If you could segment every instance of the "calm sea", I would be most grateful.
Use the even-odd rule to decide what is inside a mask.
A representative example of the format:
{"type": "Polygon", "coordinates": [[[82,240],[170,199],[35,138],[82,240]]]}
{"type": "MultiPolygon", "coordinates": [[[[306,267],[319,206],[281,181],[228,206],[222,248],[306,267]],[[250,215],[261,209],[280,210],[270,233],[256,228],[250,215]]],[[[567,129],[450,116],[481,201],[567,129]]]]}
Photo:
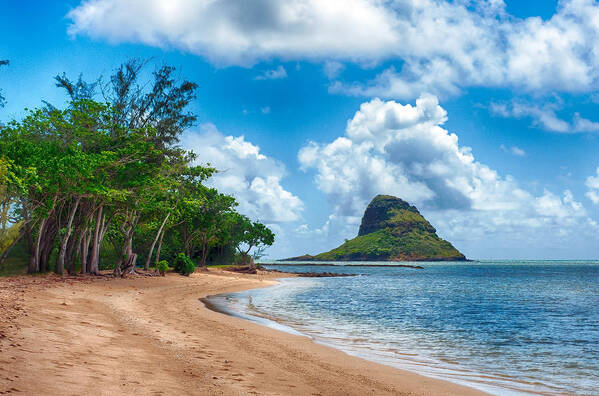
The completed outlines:
{"type": "Polygon", "coordinates": [[[527,393],[546,394],[599,394],[599,262],[562,261],[514,262],[495,262],[445,263],[419,263],[424,269],[361,266],[366,263],[346,263],[342,266],[268,265],[269,268],[296,272],[319,271],[357,274],[352,277],[287,279],[275,287],[213,297],[211,302],[243,315],[262,318],[265,323],[277,323],[311,337],[316,341],[336,347],[354,355],[434,377],[442,378],[502,395],[527,393]]]}

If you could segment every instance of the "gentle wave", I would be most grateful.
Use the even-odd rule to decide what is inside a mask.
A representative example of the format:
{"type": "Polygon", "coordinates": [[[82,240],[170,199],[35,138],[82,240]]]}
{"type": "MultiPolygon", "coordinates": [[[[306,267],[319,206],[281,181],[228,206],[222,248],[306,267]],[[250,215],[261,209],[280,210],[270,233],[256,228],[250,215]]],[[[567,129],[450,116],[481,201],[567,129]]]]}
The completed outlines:
{"type": "Polygon", "coordinates": [[[424,263],[424,269],[370,267],[306,266],[276,266],[277,269],[301,272],[350,272],[363,276],[342,278],[301,278],[287,279],[277,286],[216,297],[221,304],[236,312],[281,324],[292,330],[312,337],[315,341],[341,349],[350,354],[397,367],[471,386],[495,394],[594,394],[599,387],[599,351],[597,345],[599,338],[599,264],[586,262],[486,262],[482,263],[424,263]]]}

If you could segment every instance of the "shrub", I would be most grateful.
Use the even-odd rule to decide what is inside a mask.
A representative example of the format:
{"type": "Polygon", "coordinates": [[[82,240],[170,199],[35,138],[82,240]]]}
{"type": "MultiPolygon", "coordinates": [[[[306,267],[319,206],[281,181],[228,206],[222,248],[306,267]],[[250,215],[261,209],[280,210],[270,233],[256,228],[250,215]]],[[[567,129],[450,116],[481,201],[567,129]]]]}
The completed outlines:
{"type": "Polygon", "coordinates": [[[179,253],[176,258],[174,262],[174,267],[175,271],[180,273],[184,275],[189,275],[195,271],[195,266],[192,261],[188,256],[183,253],[179,253]]]}
{"type": "Polygon", "coordinates": [[[186,262],[182,272],[180,273],[183,275],[188,276],[195,271],[195,266],[191,260],[191,259],[187,262],[186,262]]]}
{"type": "Polygon", "coordinates": [[[168,262],[165,260],[161,260],[157,265],[157,269],[162,276],[166,275],[165,274],[169,269],[168,262]]]}
{"type": "Polygon", "coordinates": [[[250,257],[248,254],[244,253],[238,253],[236,256],[235,260],[235,264],[238,265],[248,265],[250,261],[250,257]]]}
{"type": "Polygon", "coordinates": [[[173,268],[175,271],[180,273],[184,267],[189,257],[187,256],[183,253],[179,253],[175,258],[173,262],[173,268]]]}

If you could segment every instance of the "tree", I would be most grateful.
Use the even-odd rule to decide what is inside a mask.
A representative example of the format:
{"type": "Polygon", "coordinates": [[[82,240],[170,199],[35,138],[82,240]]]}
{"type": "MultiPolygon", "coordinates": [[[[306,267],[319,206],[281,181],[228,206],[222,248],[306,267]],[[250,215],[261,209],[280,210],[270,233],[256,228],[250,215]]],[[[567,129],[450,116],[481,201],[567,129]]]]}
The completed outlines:
{"type": "Polygon", "coordinates": [[[188,180],[183,189],[183,198],[181,202],[181,231],[185,252],[190,257],[194,257],[199,250],[200,254],[200,267],[205,266],[207,257],[209,250],[218,240],[220,230],[224,225],[224,221],[227,213],[231,213],[237,204],[233,197],[220,193],[215,189],[204,186],[196,180],[190,181],[188,180]]]}
{"type": "Polygon", "coordinates": [[[153,141],[157,149],[169,152],[173,144],[177,143],[180,135],[184,130],[193,125],[197,118],[194,114],[185,111],[191,100],[196,99],[197,84],[186,80],[179,81],[174,77],[176,70],[173,66],[164,65],[152,73],[154,79],[150,82],[140,81],[142,73],[149,62],[137,59],[130,59],[118,67],[105,83],[101,76],[96,82],[90,83],[84,81],[80,75],[78,81],[73,81],[64,74],[55,77],[57,86],[65,89],[72,100],[90,99],[94,97],[99,86],[104,101],[110,103],[114,110],[114,123],[132,129],[140,129],[151,127],[156,131],[153,141]]]}
{"type": "Polygon", "coordinates": [[[262,248],[266,246],[271,246],[274,242],[275,237],[273,232],[263,224],[258,222],[253,222],[244,215],[236,214],[233,217],[233,230],[232,235],[234,243],[241,256],[243,262],[245,262],[249,264],[252,270],[255,269],[253,261],[250,258],[249,253],[252,248],[262,248]]]}
{"type": "Polygon", "coordinates": [[[13,246],[21,240],[29,252],[28,272],[45,272],[51,267],[50,258],[56,256],[56,273],[74,273],[79,264],[82,273],[99,274],[101,267],[113,266],[115,275],[124,275],[135,270],[140,250],[147,270],[154,255],[158,264],[163,246],[170,260],[181,251],[204,267],[211,251],[234,246],[246,257],[252,248],[260,249],[273,243],[274,235],[263,225],[237,213],[235,199],[205,184],[217,170],[208,166],[191,166],[197,157],[177,146],[179,134],[195,121],[195,116],[186,111],[186,106],[195,96],[196,85],[187,81],[179,82],[173,77],[175,69],[167,66],[157,69],[150,84],[140,82],[140,72],[146,63],[134,60],[123,64],[105,84],[101,79],[90,84],[81,78],[74,82],[63,76],[56,76],[57,85],[65,89],[71,100],[63,110],[51,105],[29,111],[23,119],[11,121],[0,129],[0,264],[13,246]],[[102,94],[103,104],[94,100],[99,89],[102,94]],[[110,259],[110,245],[115,256],[110,259]]]}
{"type": "MultiPolygon", "coordinates": [[[[140,222],[146,222],[157,230],[146,257],[145,268],[149,267],[154,248],[157,242],[160,250],[165,230],[173,211],[172,207],[168,208],[162,200],[171,197],[165,192],[174,185],[169,170],[174,168],[180,171],[190,162],[190,155],[176,146],[180,134],[195,122],[196,116],[186,111],[188,104],[195,98],[196,84],[185,80],[180,82],[174,77],[176,69],[170,66],[163,66],[154,71],[151,82],[141,81],[142,72],[149,62],[132,59],[120,65],[106,81],[101,77],[95,82],[85,82],[81,75],[75,82],[63,74],[55,77],[57,86],[65,89],[73,102],[89,100],[95,97],[99,87],[103,100],[111,105],[111,122],[114,127],[141,134],[146,148],[151,147],[154,157],[150,167],[144,170],[136,169],[134,173],[123,171],[130,179],[121,179],[120,189],[123,193],[111,209],[112,217],[119,223],[123,242],[121,258],[115,269],[117,273],[132,270],[136,264],[137,254],[133,252],[133,241],[140,222]],[[158,222],[153,218],[157,215],[161,218],[158,222]],[[140,180],[146,176],[147,183],[140,180]]],[[[95,223],[106,227],[102,220],[106,206],[101,204],[95,223]]],[[[94,242],[91,260],[95,266],[98,247],[94,242]]],[[[94,241],[97,234],[94,230],[94,241]]],[[[99,230],[100,237],[104,234],[99,230]]],[[[135,145],[128,148],[135,149],[135,145]]]]}
{"type": "Polygon", "coordinates": [[[22,237],[22,222],[17,221],[14,212],[14,207],[17,203],[17,197],[9,186],[17,184],[16,176],[12,170],[11,163],[4,157],[0,155],[0,265],[5,260],[10,250],[22,237]]]}
{"type": "MultiPolygon", "coordinates": [[[[0,89],[0,107],[3,107],[5,102],[5,99],[3,95],[2,96],[2,92],[0,89]]],[[[9,63],[9,61],[7,60],[1,60],[0,58],[0,66],[8,65],[9,63]]]]}

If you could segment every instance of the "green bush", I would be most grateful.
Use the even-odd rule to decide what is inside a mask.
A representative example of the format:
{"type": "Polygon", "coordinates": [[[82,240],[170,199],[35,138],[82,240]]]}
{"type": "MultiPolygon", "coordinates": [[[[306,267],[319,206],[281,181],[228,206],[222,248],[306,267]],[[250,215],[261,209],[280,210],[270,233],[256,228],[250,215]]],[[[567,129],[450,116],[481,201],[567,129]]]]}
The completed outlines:
{"type": "Polygon", "coordinates": [[[183,253],[179,253],[176,258],[174,262],[174,270],[184,275],[189,275],[195,271],[195,266],[192,261],[188,256],[183,253]]]}
{"type": "Polygon", "coordinates": [[[161,260],[157,265],[157,269],[162,276],[169,270],[169,266],[167,261],[165,260],[161,260]]]}
{"type": "Polygon", "coordinates": [[[187,256],[183,253],[179,253],[175,258],[173,262],[173,267],[174,271],[181,273],[189,257],[187,256]]]}
{"type": "Polygon", "coordinates": [[[250,257],[248,254],[244,253],[238,253],[235,258],[235,264],[238,265],[242,266],[244,265],[248,265],[250,261],[250,257]]]}
{"type": "Polygon", "coordinates": [[[188,276],[195,271],[195,266],[191,260],[189,260],[185,265],[181,274],[184,275],[188,276]]]}

